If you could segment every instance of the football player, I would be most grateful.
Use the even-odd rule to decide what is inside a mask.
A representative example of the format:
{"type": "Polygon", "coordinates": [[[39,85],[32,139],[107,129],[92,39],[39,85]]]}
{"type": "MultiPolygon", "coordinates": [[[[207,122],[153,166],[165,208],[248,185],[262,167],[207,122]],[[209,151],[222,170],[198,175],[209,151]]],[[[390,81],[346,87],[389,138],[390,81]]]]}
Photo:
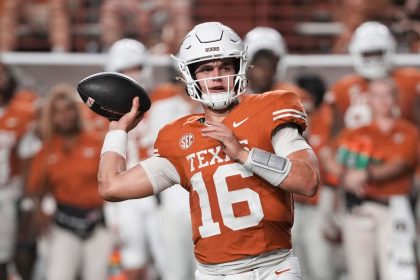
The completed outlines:
{"type": "MultiPolygon", "coordinates": [[[[394,113],[418,125],[420,120],[418,106],[419,98],[420,72],[417,68],[405,67],[396,67],[394,63],[394,57],[396,50],[396,42],[388,27],[381,23],[373,21],[369,21],[360,25],[353,34],[349,47],[349,52],[352,57],[354,72],[336,81],[325,96],[325,104],[327,108],[320,124],[329,130],[330,139],[339,134],[343,128],[352,129],[368,125],[372,119],[371,108],[368,103],[369,97],[368,87],[371,81],[380,78],[388,78],[394,80],[398,96],[396,100],[398,106],[393,107],[394,113]]],[[[326,170],[324,178],[329,186],[337,186],[338,182],[336,175],[326,170]]],[[[331,214],[340,221],[341,211],[335,211],[331,214]]],[[[326,153],[325,159],[329,156],[329,150],[320,149],[320,154],[326,153]]],[[[334,240],[339,231],[335,231],[331,236],[334,240]]],[[[335,204],[341,204],[337,200],[335,204]]]]}
{"type": "MultiPolygon", "coordinates": [[[[302,99],[303,105],[310,105],[312,102],[305,103],[306,99],[302,96],[310,97],[306,91],[294,84],[288,83],[283,80],[286,73],[286,68],[285,57],[287,54],[287,47],[282,35],[275,29],[268,27],[257,27],[245,34],[244,43],[248,48],[249,62],[251,69],[247,71],[248,87],[249,90],[255,93],[262,93],[267,91],[279,89],[292,91],[298,94],[302,99]]],[[[309,108],[305,107],[306,111],[309,108]]]]}
{"type": "MultiPolygon", "coordinates": [[[[319,126],[319,118],[323,116],[324,108],[316,108],[314,96],[302,88],[292,83],[285,82],[284,78],[286,70],[285,58],[287,54],[287,49],[286,44],[281,34],[275,29],[268,27],[257,27],[246,33],[244,42],[248,49],[250,63],[253,67],[247,72],[247,76],[249,83],[248,87],[253,92],[258,93],[278,89],[289,90],[298,94],[301,98],[302,103],[308,116],[308,127],[304,135],[315,152],[322,146],[324,133],[319,126]]],[[[330,244],[322,237],[321,224],[322,217],[319,203],[319,197],[325,198],[325,193],[320,196],[321,188],[314,197],[310,197],[294,195],[295,215],[295,220],[293,230],[293,246],[294,252],[300,261],[303,279],[321,279],[323,280],[334,279],[330,244]]],[[[329,191],[321,189],[324,192],[329,191]]]]}
{"type": "Polygon", "coordinates": [[[355,129],[348,129],[337,137],[335,147],[325,146],[324,149],[333,150],[328,153],[322,153],[321,157],[328,156],[324,160],[326,169],[340,177],[340,185],[345,195],[345,211],[343,219],[343,241],[345,257],[349,279],[417,279],[416,264],[414,252],[415,229],[413,215],[408,198],[413,184],[412,180],[416,166],[419,134],[418,128],[411,123],[399,117],[395,110],[398,105],[397,101],[398,95],[395,84],[392,79],[383,78],[372,81],[369,86],[369,105],[372,111],[372,123],[355,129]]]}
{"type": "Polygon", "coordinates": [[[370,80],[374,79],[387,77],[393,79],[396,84],[399,96],[398,95],[399,108],[396,108],[405,119],[419,124],[420,122],[416,108],[416,95],[419,96],[420,84],[420,72],[417,68],[401,67],[395,67],[393,59],[395,54],[396,46],[395,40],[389,29],[384,25],[378,22],[369,21],[364,23],[358,27],[354,33],[349,47],[349,51],[353,61],[355,73],[344,77],[333,84],[325,99],[332,109],[333,121],[329,126],[335,135],[342,127],[355,128],[370,123],[371,115],[370,109],[367,103],[367,89],[370,80]]]}
{"type": "Polygon", "coordinates": [[[33,121],[35,117],[34,100],[38,97],[34,93],[26,91],[24,92],[17,89],[18,83],[10,67],[0,63],[0,218],[2,225],[0,228],[0,279],[7,279],[7,265],[11,262],[14,257],[18,226],[17,213],[17,203],[23,194],[22,176],[24,173],[24,162],[19,152],[24,135],[30,129],[30,125],[33,121]]]}
{"type": "Polygon", "coordinates": [[[40,126],[43,143],[42,147],[35,155],[31,163],[28,173],[26,193],[33,201],[35,205],[39,238],[47,236],[48,248],[45,266],[45,279],[75,279],[79,274],[84,279],[107,279],[108,267],[108,257],[111,253],[112,243],[111,233],[105,225],[103,210],[104,201],[98,194],[96,190],[97,185],[98,157],[101,146],[101,135],[94,131],[84,129],[82,117],[72,87],[65,85],[55,85],[47,96],[40,118],[40,126]],[[50,193],[56,203],[56,209],[51,212],[53,222],[43,208],[44,199],[50,193]]]}
{"type": "MultiPolygon", "coordinates": [[[[115,204],[107,204],[106,208],[109,221],[117,238],[115,247],[121,251],[121,262],[124,273],[129,280],[134,279],[147,279],[147,275],[153,271],[152,258],[160,265],[162,247],[160,239],[156,239],[156,234],[149,234],[157,231],[156,214],[158,208],[155,196],[139,200],[130,200],[115,204]]],[[[148,54],[147,50],[141,42],[133,39],[124,38],[115,42],[110,48],[107,54],[107,59],[105,67],[105,71],[115,72],[119,72],[132,78],[143,86],[146,90],[150,90],[151,69],[148,64],[147,58],[148,54]]],[[[131,131],[128,143],[128,149],[127,168],[135,165],[139,160],[140,149],[139,145],[140,140],[131,131]]]]}
{"type": "Polygon", "coordinates": [[[155,143],[154,156],[127,170],[125,161],[127,132],[141,119],[136,115],[140,100],[134,98],[132,110],[118,121],[110,122],[110,129],[105,138],[98,175],[100,195],[111,202],[148,196],[158,193],[178,183],[189,192],[190,209],[195,256],[197,260],[196,279],[301,279],[299,264],[291,249],[291,228],[293,224],[293,205],[292,192],[311,196],[316,192],[319,181],[317,158],[301,134],[306,128],[306,114],[297,94],[289,91],[276,91],[259,94],[243,95],[246,85],[247,51],[241,39],[232,29],[218,22],[207,22],[195,26],[186,36],[180,48],[177,61],[189,94],[192,99],[202,103],[204,110],[203,114],[191,114],[170,123],[161,129],[155,143]]]}

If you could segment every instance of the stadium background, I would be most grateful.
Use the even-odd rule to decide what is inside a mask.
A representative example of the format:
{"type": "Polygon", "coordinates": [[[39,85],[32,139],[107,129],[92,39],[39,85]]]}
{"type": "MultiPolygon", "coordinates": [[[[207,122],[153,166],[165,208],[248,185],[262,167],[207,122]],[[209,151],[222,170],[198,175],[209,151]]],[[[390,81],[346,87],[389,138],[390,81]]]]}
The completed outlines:
{"type": "MultiPolygon", "coordinates": [[[[340,78],[353,71],[351,57],[345,52],[338,52],[334,50],[335,43],[343,33],[346,17],[359,16],[346,10],[346,2],[361,2],[369,5],[374,12],[364,14],[363,20],[377,20],[387,25],[397,39],[398,45],[395,60],[396,65],[420,67],[420,43],[420,3],[409,13],[404,14],[403,5],[407,2],[420,2],[416,0],[363,0],[234,0],[138,0],[144,3],[160,2],[164,10],[172,8],[178,4],[188,5],[181,13],[190,20],[191,26],[204,21],[219,21],[233,28],[242,36],[256,26],[267,26],[275,28],[284,36],[289,53],[285,59],[287,70],[284,81],[294,82],[298,76],[304,73],[316,74],[325,80],[327,88],[340,78]],[[381,7],[385,2],[391,9],[390,13],[381,7]]],[[[20,0],[23,6],[34,4],[47,7],[50,2],[64,2],[69,23],[70,49],[66,51],[54,51],[49,36],[49,18],[42,13],[45,18],[33,21],[25,18],[25,12],[20,11],[14,16],[18,17],[14,35],[18,41],[12,50],[0,51],[0,61],[12,67],[19,80],[19,87],[45,95],[55,84],[66,83],[74,87],[84,77],[104,70],[107,49],[102,42],[103,28],[101,24],[101,7],[106,0],[20,0]]],[[[174,62],[169,56],[170,52],[151,54],[150,62],[153,66],[155,84],[171,79],[173,74],[166,67],[174,62]]],[[[153,38],[149,41],[146,35],[139,34],[131,24],[125,24],[122,36],[142,40],[149,48],[158,43],[163,30],[157,28],[149,35],[153,38]]],[[[19,0],[0,0],[0,8],[3,3],[19,0]]],[[[0,9],[0,23],[5,11],[0,9]]],[[[0,33],[5,32],[0,26],[0,33]]],[[[159,10],[156,16],[159,21],[159,10]]]]}
{"type": "MultiPolygon", "coordinates": [[[[158,2],[161,7],[173,8],[182,4],[185,8],[178,12],[189,19],[192,25],[205,21],[220,21],[236,30],[242,37],[255,26],[269,26],[278,30],[284,37],[289,53],[286,59],[287,69],[286,80],[293,82],[296,76],[303,72],[315,72],[323,77],[328,85],[352,70],[351,60],[346,53],[337,54],[334,50],[334,44],[344,29],[346,0],[230,0],[228,6],[224,0],[178,0],[169,5],[169,1],[138,1],[146,3],[158,2]]],[[[105,49],[101,42],[101,8],[104,1],[98,0],[72,0],[64,2],[69,24],[70,50],[66,52],[49,52],[52,48],[48,32],[48,18],[36,20],[25,18],[25,12],[21,9],[17,14],[17,24],[16,29],[17,43],[14,49],[6,52],[1,52],[1,61],[12,66],[20,78],[21,86],[28,87],[42,93],[55,83],[66,82],[73,85],[82,78],[93,73],[102,71],[105,60],[105,49]]],[[[365,3],[368,11],[363,13],[367,20],[377,20],[389,26],[398,40],[398,55],[395,61],[399,65],[420,66],[420,59],[416,43],[419,37],[418,30],[420,14],[420,4],[401,19],[402,6],[406,1],[373,0],[365,3]],[[390,12],[383,7],[384,3],[391,6],[390,12]],[[409,26],[404,19],[409,21],[409,26]]],[[[151,59],[158,82],[167,79],[169,74],[164,69],[172,61],[167,54],[160,54],[151,59]]],[[[138,34],[131,24],[124,24],[124,36],[136,38],[148,45],[148,39],[138,34]]],[[[31,4],[48,6],[48,0],[24,0],[21,5],[30,7],[31,4]]],[[[153,29],[151,36],[155,41],[163,31],[158,28],[153,29]]],[[[156,10],[158,17],[160,12],[156,10]]]]}

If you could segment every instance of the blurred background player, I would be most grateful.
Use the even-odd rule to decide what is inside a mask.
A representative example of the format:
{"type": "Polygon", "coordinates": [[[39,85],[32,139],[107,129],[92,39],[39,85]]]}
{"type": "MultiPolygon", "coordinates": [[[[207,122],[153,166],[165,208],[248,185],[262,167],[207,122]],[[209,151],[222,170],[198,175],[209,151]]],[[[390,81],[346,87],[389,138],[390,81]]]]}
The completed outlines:
{"type": "Polygon", "coordinates": [[[325,168],[339,179],[338,184],[343,193],[345,205],[345,211],[342,228],[344,250],[349,280],[364,279],[368,280],[381,279],[417,279],[416,260],[414,251],[415,233],[415,227],[412,210],[409,203],[409,195],[413,187],[413,176],[416,167],[419,131],[413,124],[399,117],[398,110],[398,95],[397,88],[393,80],[389,78],[381,78],[368,83],[368,103],[371,109],[372,121],[360,127],[343,131],[335,140],[333,145],[324,146],[322,155],[325,168]]]}
{"type": "Polygon", "coordinates": [[[108,258],[111,252],[111,235],[105,224],[103,209],[104,202],[97,192],[97,179],[96,175],[102,137],[95,132],[84,130],[79,104],[75,99],[76,95],[71,87],[64,85],[58,85],[51,89],[43,108],[41,119],[41,127],[43,144],[42,149],[34,156],[29,172],[27,194],[34,199],[37,211],[37,221],[39,234],[45,235],[48,241],[48,247],[46,269],[46,280],[61,279],[75,280],[78,276],[82,279],[107,279],[108,267],[108,258]],[[56,209],[51,220],[42,210],[41,205],[42,199],[47,194],[51,194],[56,202],[56,209]]]}
{"type": "MultiPolygon", "coordinates": [[[[368,89],[370,81],[380,78],[388,78],[394,81],[398,97],[396,101],[399,106],[393,106],[394,113],[399,114],[407,120],[419,124],[417,100],[420,81],[420,72],[417,68],[405,67],[396,67],[393,60],[396,50],[396,42],[388,27],[381,23],[372,21],[361,24],[352,35],[349,47],[349,51],[352,61],[354,72],[343,77],[332,84],[325,97],[323,108],[323,118],[319,119],[320,126],[324,128],[328,141],[345,129],[353,129],[370,124],[372,119],[371,107],[368,103],[369,97],[368,89]]],[[[341,195],[334,194],[329,209],[333,209],[330,214],[324,220],[329,222],[330,226],[324,230],[325,236],[330,240],[335,242],[340,240],[341,233],[340,229],[344,207],[341,195]]],[[[335,186],[339,186],[339,176],[329,167],[324,170],[323,177],[325,184],[332,187],[327,189],[336,192],[335,186]]],[[[331,156],[328,150],[320,149],[321,159],[331,156]],[[326,155],[322,155],[325,151],[326,155]]],[[[321,166],[328,164],[321,160],[321,166]]]]}
{"type": "MultiPolygon", "coordinates": [[[[134,256],[147,254],[147,248],[152,244],[152,255],[163,280],[170,279],[194,279],[195,263],[191,238],[191,226],[188,213],[189,209],[188,193],[178,186],[161,193],[159,197],[159,207],[155,206],[156,198],[152,197],[118,203],[119,211],[119,230],[123,232],[129,232],[128,236],[121,235],[123,263],[128,270],[128,275],[132,275],[130,279],[145,279],[142,272],[144,264],[138,262],[135,270],[133,263],[129,265],[128,255],[125,251],[130,252],[134,256]],[[157,220],[166,222],[157,222],[157,220]]],[[[150,94],[153,106],[144,116],[142,121],[129,135],[129,143],[132,147],[127,158],[127,166],[130,167],[137,164],[140,160],[150,157],[153,153],[153,144],[161,127],[167,123],[179,117],[192,112],[194,108],[185,92],[185,88],[178,83],[169,82],[153,86],[151,70],[147,60],[148,54],[143,44],[133,39],[122,39],[113,44],[110,49],[107,70],[123,73],[133,78],[145,87],[150,94]]],[[[147,260],[147,256],[142,256],[143,262],[147,260]]]]}
{"type": "Polygon", "coordinates": [[[26,163],[24,159],[18,153],[23,137],[28,130],[35,117],[34,101],[37,97],[34,93],[27,91],[18,91],[18,81],[10,67],[0,63],[0,219],[2,222],[0,229],[0,279],[7,279],[7,266],[12,263],[15,256],[15,248],[18,235],[18,201],[21,197],[23,193],[23,183],[25,175],[26,163]]]}
{"type": "Polygon", "coordinates": [[[340,131],[343,127],[352,128],[368,124],[371,118],[370,110],[367,101],[368,96],[367,89],[369,81],[373,79],[389,77],[394,80],[398,90],[398,101],[399,107],[395,109],[400,111],[403,118],[413,122],[419,124],[419,112],[415,99],[419,96],[420,70],[408,67],[396,67],[393,60],[395,53],[396,43],[392,34],[386,26],[378,22],[366,22],[357,28],[353,35],[349,48],[350,55],[351,55],[355,72],[340,79],[332,85],[325,101],[331,106],[333,117],[332,119],[333,123],[328,124],[331,130],[333,135],[340,131]]]}
{"type": "MultiPolygon", "coordinates": [[[[322,121],[329,131],[330,137],[339,134],[343,128],[355,128],[367,125],[371,122],[372,114],[371,109],[368,103],[369,96],[368,87],[370,81],[379,78],[388,78],[393,80],[397,89],[396,91],[398,95],[397,102],[398,106],[394,106],[395,114],[399,114],[405,119],[419,126],[420,115],[419,104],[419,99],[420,69],[409,67],[397,67],[394,63],[394,58],[396,51],[396,42],[388,27],[383,24],[378,22],[370,21],[362,24],[356,29],[352,36],[349,48],[349,52],[352,58],[352,62],[355,73],[349,74],[332,84],[325,98],[326,113],[322,121]]],[[[324,178],[328,185],[335,186],[338,184],[338,178],[327,170],[325,174],[324,178]]],[[[341,211],[335,211],[336,214],[341,211]]]]}
{"type": "MultiPolygon", "coordinates": [[[[259,93],[279,89],[293,91],[299,95],[308,117],[308,127],[305,136],[316,153],[326,140],[325,133],[322,127],[317,124],[320,118],[324,114],[318,113],[320,106],[320,101],[324,93],[325,87],[320,80],[312,81],[314,86],[316,82],[321,82],[321,89],[308,91],[295,84],[283,82],[286,72],[285,58],[287,54],[287,49],[286,44],[282,36],[277,30],[267,27],[256,27],[246,34],[244,41],[248,48],[251,68],[247,73],[247,77],[249,82],[248,87],[251,91],[259,93]]],[[[313,197],[307,197],[298,195],[294,195],[295,203],[295,221],[293,229],[293,249],[300,262],[303,279],[335,279],[334,270],[334,266],[332,262],[330,246],[322,236],[321,225],[322,217],[318,204],[318,197],[322,190],[318,190],[318,194],[313,197]]],[[[304,84],[309,88],[308,81],[304,84]]]]}
{"type": "MultiPolygon", "coordinates": [[[[333,206],[334,196],[334,192],[326,185],[322,161],[320,164],[321,183],[316,196],[310,198],[298,195],[294,195],[296,211],[295,221],[293,229],[293,247],[296,254],[300,259],[303,279],[339,279],[344,269],[344,264],[341,247],[338,240],[327,239],[323,232],[335,232],[336,222],[332,214],[334,210],[333,206]]],[[[322,103],[326,89],[326,85],[323,79],[319,75],[310,73],[302,73],[296,77],[296,84],[309,93],[312,98],[305,98],[306,104],[310,102],[311,106],[307,106],[308,122],[307,134],[303,134],[318,157],[322,147],[329,141],[329,131],[323,124],[329,108],[322,103]]]]}
{"type": "Polygon", "coordinates": [[[285,56],[287,55],[287,49],[286,44],[281,34],[275,29],[268,27],[256,27],[247,33],[244,38],[244,44],[248,47],[250,70],[247,74],[248,83],[248,90],[255,93],[259,93],[277,89],[289,90],[297,92],[301,92],[304,91],[291,83],[287,83],[283,80],[285,76],[286,72],[285,56]]]}
{"type": "MultiPolygon", "coordinates": [[[[130,200],[114,204],[107,204],[107,213],[116,238],[116,249],[121,250],[121,262],[124,273],[129,280],[146,279],[156,278],[156,269],[160,270],[160,266],[162,265],[163,249],[159,238],[157,224],[157,213],[158,207],[156,197],[149,197],[144,199],[130,200]]],[[[141,42],[133,39],[122,39],[117,41],[110,47],[105,68],[106,71],[117,72],[124,74],[132,78],[140,84],[149,92],[153,84],[152,79],[151,67],[147,64],[147,50],[141,42]]],[[[136,165],[139,161],[141,152],[135,136],[132,133],[130,136],[127,163],[127,168],[136,165]]]]}

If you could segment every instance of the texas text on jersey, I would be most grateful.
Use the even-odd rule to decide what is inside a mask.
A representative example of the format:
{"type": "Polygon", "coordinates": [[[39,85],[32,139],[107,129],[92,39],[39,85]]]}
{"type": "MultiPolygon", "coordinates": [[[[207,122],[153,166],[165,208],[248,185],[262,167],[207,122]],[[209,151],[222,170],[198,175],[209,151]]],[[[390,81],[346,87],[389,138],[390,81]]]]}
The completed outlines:
{"type": "MultiPolygon", "coordinates": [[[[293,223],[293,202],[291,194],[279,188],[276,188],[246,169],[239,163],[229,158],[223,151],[219,141],[201,135],[201,129],[206,125],[203,113],[187,116],[169,124],[161,130],[155,144],[155,155],[167,158],[175,167],[180,177],[181,185],[190,192],[191,215],[196,258],[202,263],[209,264],[227,262],[279,249],[291,248],[290,230],[293,223]]],[[[233,131],[245,148],[250,149],[256,147],[273,153],[271,138],[277,127],[286,124],[294,125],[302,132],[306,127],[306,115],[299,98],[295,93],[284,91],[273,91],[258,95],[242,95],[240,103],[224,118],[223,123],[233,131]]]]}

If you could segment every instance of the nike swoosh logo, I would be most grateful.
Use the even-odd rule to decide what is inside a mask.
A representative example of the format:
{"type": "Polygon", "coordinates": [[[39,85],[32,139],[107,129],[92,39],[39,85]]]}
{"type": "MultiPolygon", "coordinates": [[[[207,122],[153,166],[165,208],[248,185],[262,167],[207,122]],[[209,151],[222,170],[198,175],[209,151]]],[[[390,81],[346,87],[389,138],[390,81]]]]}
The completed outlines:
{"type": "Polygon", "coordinates": [[[276,275],[279,275],[286,272],[292,270],[289,268],[287,269],[276,271],[275,272],[276,275]]]}
{"type": "Polygon", "coordinates": [[[236,128],[243,124],[244,122],[248,120],[249,117],[246,118],[239,122],[234,121],[233,123],[233,127],[236,128]]]}

